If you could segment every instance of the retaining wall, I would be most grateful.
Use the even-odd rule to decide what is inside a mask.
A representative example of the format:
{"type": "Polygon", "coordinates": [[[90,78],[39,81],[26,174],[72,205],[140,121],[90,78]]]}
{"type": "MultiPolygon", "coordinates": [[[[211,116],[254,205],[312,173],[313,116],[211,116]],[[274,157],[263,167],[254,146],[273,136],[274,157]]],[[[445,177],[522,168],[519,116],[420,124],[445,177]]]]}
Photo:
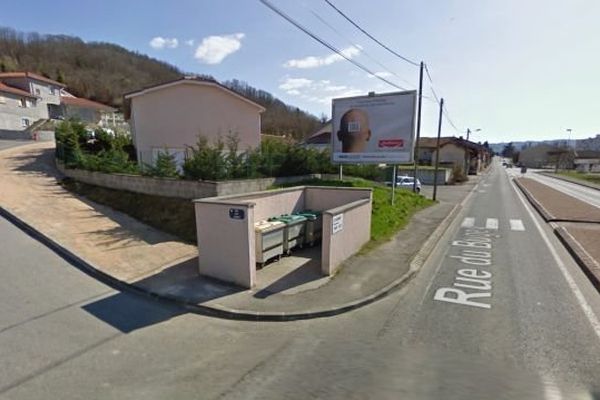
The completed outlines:
{"type": "Polygon", "coordinates": [[[319,178],[318,174],[299,176],[225,181],[221,182],[209,181],[194,181],[178,179],[149,177],[145,176],[124,174],[113,174],[77,169],[66,169],[62,163],[57,162],[57,167],[65,176],[87,184],[113,189],[122,190],[151,195],[189,199],[194,199],[239,194],[266,190],[273,185],[298,182],[306,179],[319,178]]]}

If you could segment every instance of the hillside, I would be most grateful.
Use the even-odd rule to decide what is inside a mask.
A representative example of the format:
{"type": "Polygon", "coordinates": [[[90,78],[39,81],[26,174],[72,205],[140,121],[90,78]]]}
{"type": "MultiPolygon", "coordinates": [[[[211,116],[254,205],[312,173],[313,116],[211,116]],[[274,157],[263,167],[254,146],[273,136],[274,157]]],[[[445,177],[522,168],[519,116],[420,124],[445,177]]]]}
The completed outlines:
{"type": "MultiPolygon", "coordinates": [[[[22,33],[10,28],[0,28],[0,72],[31,71],[66,84],[69,91],[76,95],[94,100],[123,109],[123,94],[144,87],[178,78],[185,73],[174,66],[113,44],[97,42],[86,42],[76,37],[61,35],[43,35],[36,33],[22,33]]],[[[259,103],[267,109],[262,117],[264,133],[291,135],[297,139],[302,139],[316,130],[320,124],[316,117],[297,108],[284,103],[269,93],[252,87],[244,82],[233,80],[222,83],[227,86],[259,103]]]]}

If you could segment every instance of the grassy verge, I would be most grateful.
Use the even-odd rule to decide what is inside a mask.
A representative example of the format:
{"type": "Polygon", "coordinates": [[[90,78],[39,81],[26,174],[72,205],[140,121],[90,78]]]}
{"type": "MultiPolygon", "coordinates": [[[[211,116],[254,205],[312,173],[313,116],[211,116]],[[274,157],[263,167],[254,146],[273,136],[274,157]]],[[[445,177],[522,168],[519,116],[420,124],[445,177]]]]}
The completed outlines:
{"type": "Polygon", "coordinates": [[[561,175],[572,178],[600,185],[600,173],[587,173],[571,171],[559,171],[558,174],[561,175]]]}
{"type": "Polygon", "coordinates": [[[383,186],[378,183],[361,179],[353,179],[344,181],[328,180],[312,180],[280,186],[278,187],[304,185],[350,187],[367,187],[373,189],[373,197],[371,227],[371,240],[362,250],[367,251],[390,239],[400,230],[405,227],[414,213],[433,204],[433,201],[422,196],[413,193],[412,191],[400,189],[396,190],[395,205],[391,205],[391,188],[383,186]]]}
{"type": "Polygon", "coordinates": [[[148,225],[165,232],[172,234],[189,243],[196,243],[196,234],[194,206],[190,200],[167,197],[148,195],[119,190],[110,189],[86,184],[70,179],[64,179],[61,185],[68,190],[99,204],[107,206],[124,213],[148,225]]]}

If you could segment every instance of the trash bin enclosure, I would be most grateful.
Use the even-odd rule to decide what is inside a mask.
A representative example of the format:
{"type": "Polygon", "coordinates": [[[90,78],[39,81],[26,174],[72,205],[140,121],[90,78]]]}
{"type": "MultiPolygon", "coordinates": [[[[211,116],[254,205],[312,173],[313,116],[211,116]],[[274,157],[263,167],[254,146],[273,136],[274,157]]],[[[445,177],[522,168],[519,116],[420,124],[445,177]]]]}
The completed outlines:
{"type": "Polygon", "coordinates": [[[322,235],[321,270],[324,275],[332,275],[345,259],[358,251],[370,239],[371,208],[372,194],[369,188],[356,188],[300,186],[283,189],[194,200],[199,256],[199,270],[200,274],[252,289],[256,281],[256,266],[297,246],[312,244],[322,235]],[[291,215],[311,209],[312,215],[291,215]],[[285,223],[281,218],[286,213],[285,229],[273,222],[285,223]],[[276,216],[278,221],[268,220],[276,216]]]}

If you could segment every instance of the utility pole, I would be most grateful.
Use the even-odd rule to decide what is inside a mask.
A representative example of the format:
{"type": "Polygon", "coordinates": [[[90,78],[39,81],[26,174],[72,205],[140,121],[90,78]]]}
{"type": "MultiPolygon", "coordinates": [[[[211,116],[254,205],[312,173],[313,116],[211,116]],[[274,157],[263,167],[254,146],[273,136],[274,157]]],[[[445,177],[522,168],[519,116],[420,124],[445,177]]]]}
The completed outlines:
{"type": "Polygon", "coordinates": [[[442,122],[443,112],[443,108],[444,100],[442,97],[440,100],[439,111],[438,130],[437,134],[436,149],[436,155],[434,175],[434,179],[433,200],[435,201],[437,197],[437,186],[439,166],[439,154],[440,142],[442,122]]]}
{"type": "Polygon", "coordinates": [[[414,157],[413,188],[413,192],[416,193],[417,179],[417,174],[419,151],[419,145],[421,125],[422,97],[423,80],[424,66],[424,62],[421,61],[420,65],[419,80],[418,104],[417,119],[417,124],[416,141],[414,149],[414,157]]]}

